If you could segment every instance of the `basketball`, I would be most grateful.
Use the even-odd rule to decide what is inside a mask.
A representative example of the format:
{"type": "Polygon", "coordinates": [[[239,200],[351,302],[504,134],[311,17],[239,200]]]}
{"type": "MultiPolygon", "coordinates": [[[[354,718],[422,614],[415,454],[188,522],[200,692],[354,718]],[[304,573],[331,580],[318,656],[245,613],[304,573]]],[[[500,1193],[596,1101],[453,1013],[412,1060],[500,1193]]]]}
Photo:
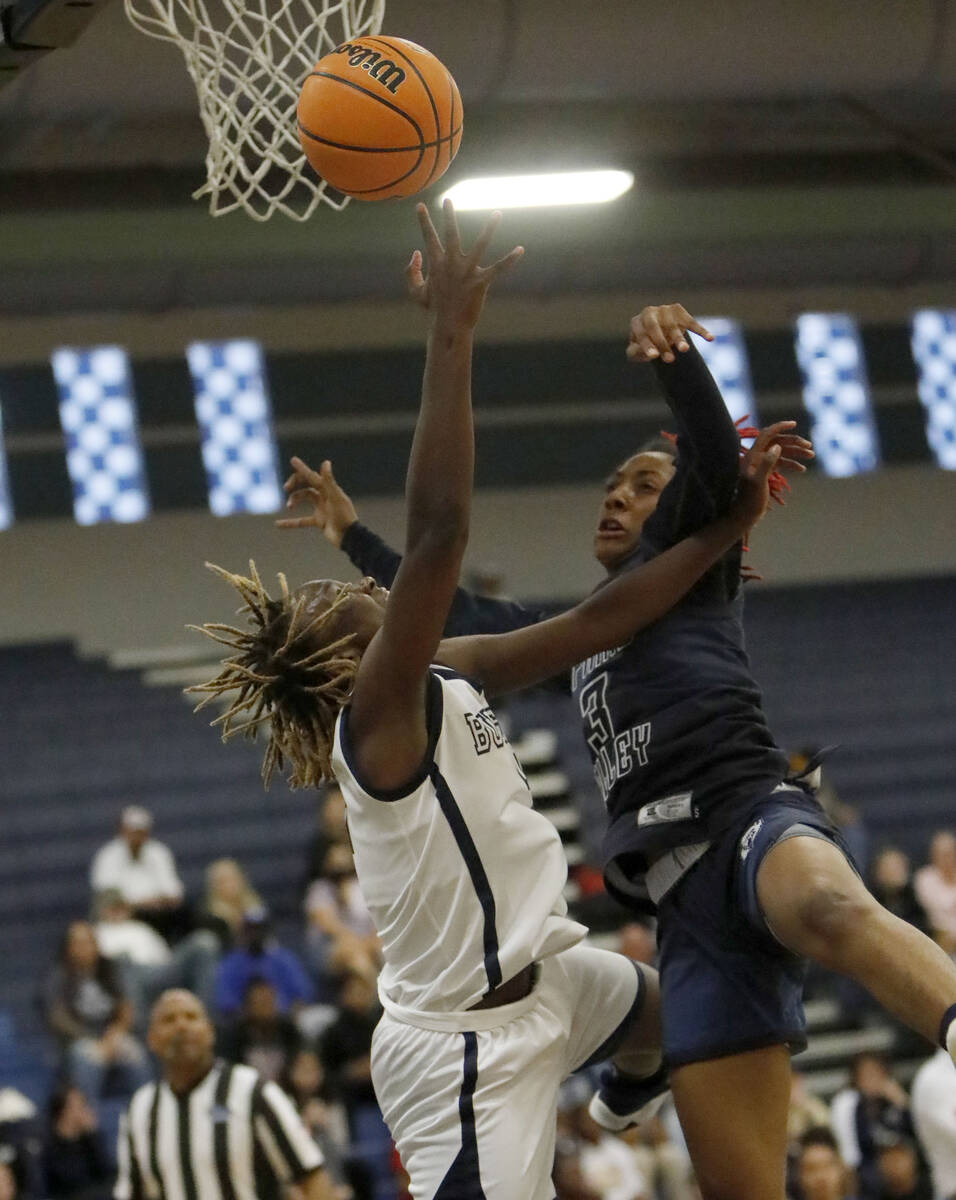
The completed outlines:
{"type": "Polygon", "coordinates": [[[455,156],[461,142],[463,109],[457,85],[447,68],[427,50],[405,39],[381,36],[364,36],[343,44],[317,62],[303,84],[297,108],[298,135],[306,157],[318,175],[336,190],[359,200],[374,201],[411,196],[441,178],[455,156]]]}

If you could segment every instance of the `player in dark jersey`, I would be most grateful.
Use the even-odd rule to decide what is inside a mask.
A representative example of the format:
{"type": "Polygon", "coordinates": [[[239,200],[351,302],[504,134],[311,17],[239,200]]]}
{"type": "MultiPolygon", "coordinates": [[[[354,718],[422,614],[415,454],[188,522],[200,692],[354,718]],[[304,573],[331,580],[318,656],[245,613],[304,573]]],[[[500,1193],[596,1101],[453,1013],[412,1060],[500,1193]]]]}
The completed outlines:
{"type": "MultiPolygon", "coordinates": [[[[705,1200],[783,1200],[790,1051],[805,1044],[801,991],[806,957],[858,980],[894,1015],[956,1055],[956,967],[936,944],[883,909],[864,888],[840,839],[805,782],[786,779],[786,760],[769,731],[743,645],[740,546],[729,551],[668,615],[614,652],[598,655],[574,667],[571,681],[598,783],[609,809],[604,868],[609,890],[636,910],[658,909],[664,1050],[676,1103],[705,1200]]],[[[676,452],[657,444],[624,461],[608,479],[593,549],[611,579],[651,558],[728,508],[736,486],[740,442],[717,389],[686,332],[701,329],[680,305],[647,308],[632,321],[628,357],[653,365],[678,427],[676,452]]],[[[307,481],[315,493],[314,515],[291,524],[315,524],[367,574],[389,585],[400,558],[360,523],[327,463],[307,481]]],[[[541,618],[521,606],[458,592],[446,632],[450,635],[518,629],[541,618]]],[[[634,1081],[612,1074],[603,1083],[595,1108],[607,1126],[623,1128],[659,1081],[634,1081]]],[[[784,455],[801,457],[801,444],[790,436],[784,455]]]]}

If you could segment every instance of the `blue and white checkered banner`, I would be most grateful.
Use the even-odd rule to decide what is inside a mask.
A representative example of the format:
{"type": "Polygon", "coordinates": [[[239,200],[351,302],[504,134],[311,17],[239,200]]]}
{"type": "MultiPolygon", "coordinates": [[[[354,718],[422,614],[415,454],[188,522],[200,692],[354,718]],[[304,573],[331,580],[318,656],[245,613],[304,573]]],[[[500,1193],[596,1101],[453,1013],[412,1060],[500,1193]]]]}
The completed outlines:
{"type": "Polygon", "coordinates": [[[13,522],[13,510],[9,487],[9,480],[3,436],[2,409],[0,407],[0,529],[7,529],[13,522]]]}
{"type": "Polygon", "coordinates": [[[266,387],[261,347],[251,339],[213,343],[192,343],[187,349],[187,357],[194,384],[196,412],[201,431],[203,459],[206,471],[210,510],[217,515],[276,512],[281,506],[283,495],[280,484],[270,402],[266,387]]]}
{"type": "Polygon", "coordinates": [[[803,399],[812,419],[812,435],[818,463],[826,475],[844,477],[875,469],[879,462],[879,449],[858,329],[853,318],[845,314],[803,314],[796,321],[796,355],[804,378],[803,399]]]}
{"type": "Polygon", "coordinates": [[[913,314],[912,337],[913,356],[919,371],[918,395],[926,411],[927,439],[938,465],[947,469],[956,469],[956,310],[920,310],[913,314]]]}
{"type": "Polygon", "coordinates": [[[728,411],[735,422],[743,418],[749,418],[748,423],[755,426],[759,424],[749,369],[746,347],[740,326],[736,321],[725,318],[705,318],[699,322],[715,336],[712,343],[698,337],[695,342],[721,393],[728,411]]]}
{"type": "Polygon", "coordinates": [[[60,419],[67,446],[67,466],[73,489],[74,516],[78,523],[88,525],[103,522],[135,522],[147,517],[150,507],[143,460],[138,436],[127,355],[124,350],[114,345],[89,348],[64,348],[54,351],[51,361],[60,397],[60,419]]]}

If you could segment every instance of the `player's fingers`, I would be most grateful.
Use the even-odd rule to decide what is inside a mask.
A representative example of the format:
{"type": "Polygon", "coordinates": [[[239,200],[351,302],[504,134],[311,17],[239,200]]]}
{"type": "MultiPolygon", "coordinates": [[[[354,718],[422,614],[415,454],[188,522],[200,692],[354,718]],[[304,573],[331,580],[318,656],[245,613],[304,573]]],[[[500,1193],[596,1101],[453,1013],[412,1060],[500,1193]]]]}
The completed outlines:
{"type": "Polygon", "coordinates": [[[778,463],[778,469],[798,473],[805,473],[807,469],[803,463],[790,458],[784,457],[782,454],[778,463]]]}
{"type": "Polygon", "coordinates": [[[693,331],[706,340],[712,342],[715,336],[703,325],[694,318],[682,308],[683,314],[683,318],[682,323],[685,330],[693,331]]]}
{"type": "Polygon", "coordinates": [[[501,222],[501,211],[494,211],[476,239],[474,244],[466,259],[467,265],[472,268],[479,266],[482,259],[485,255],[492,240],[501,222]]]}
{"type": "Polygon", "coordinates": [[[304,481],[308,481],[313,487],[320,478],[319,474],[301,459],[297,456],[292,456],[290,462],[297,476],[301,477],[304,481]]]}
{"type": "Polygon", "coordinates": [[[783,434],[787,433],[796,426],[796,421],[782,421],[763,428],[759,432],[755,438],[752,449],[762,453],[783,434]]]}
{"type": "Polygon", "coordinates": [[[429,265],[433,264],[442,258],[443,251],[440,239],[426,207],[422,202],[415,206],[429,259],[429,265]]]}
{"type": "Polygon", "coordinates": [[[316,522],[314,517],[300,517],[296,518],[282,518],[276,519],[275,524],[278,528],[288,529],[309,527],[314,526],[316,522]]]}
{"type": "Polygon", "coordinates": [[[316,505],[323,504],[325,500],[323,492],[316,488],[308,487],[301,487],[292,491],[288,496],[286,502],[286,507],[291,508],[300,503],[307,502],[316,505]]]}
{"type": "Polygon", "coordinates": [[[642,320],[642,333],[652,347],[656,349],[664,362],[671,362],[675,359],[669,341],[655,313],[648,313],[642,320]]]}
{"type": "Polygon", "coordinates": [[[662,331],[667,341],[670,348],[675,349],[680,352],[686,352],[689,348],[689,344],[685,338],[684,331],[676,316],[662,322],[662,331]]]}
{"type": "Polygon", "coordinates": [[[651,340],[649,336],[643,333],[636,335],[632,333],[632,340],[628,345],[626,353],[628,358],[634,361],[646,362],[660,357],[660,352],[651,340]]]}
{"type": "Polygon", "coordinates": [[[516,246],[513,250],[490,266],[487,270],[488,274],[495,278],[511,269],[523,256],[525,249],[521,246],[516,246]]]}
{"type": "Polygon", "coordinates": [[[461,255],[461,243],[457,220],[453,202],[447,197],[442,204],[443,218],[443,229],[445,237],[445,247],[448,252],[461,255]]]}

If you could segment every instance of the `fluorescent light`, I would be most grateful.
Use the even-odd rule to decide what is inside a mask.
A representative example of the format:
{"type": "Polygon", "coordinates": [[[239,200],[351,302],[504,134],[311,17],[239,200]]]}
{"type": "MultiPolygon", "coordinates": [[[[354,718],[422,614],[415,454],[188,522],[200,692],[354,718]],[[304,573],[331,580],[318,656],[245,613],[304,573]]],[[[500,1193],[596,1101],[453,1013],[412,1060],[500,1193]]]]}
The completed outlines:
{"type": "Polygon", "coordinates": [[[441,199],[450,198],[459,211],[533,207],[550,207],[602,203],[615,199],[630,189],[634,182],[633,173],[621,170],[596,170],[558,173],[481,177],[462,180],[442,195],[441,199]]]}

